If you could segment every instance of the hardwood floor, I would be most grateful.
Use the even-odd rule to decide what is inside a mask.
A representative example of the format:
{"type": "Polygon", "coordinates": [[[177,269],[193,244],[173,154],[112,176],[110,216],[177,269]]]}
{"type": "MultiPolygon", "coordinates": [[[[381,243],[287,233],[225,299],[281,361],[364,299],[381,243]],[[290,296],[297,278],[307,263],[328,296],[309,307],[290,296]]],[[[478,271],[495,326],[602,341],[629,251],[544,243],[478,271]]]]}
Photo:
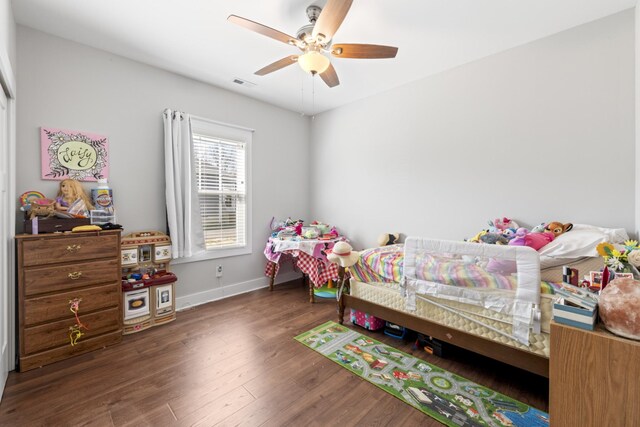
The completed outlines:
{"type": "MultiPolygon", "coordinates": [[[[273,292],[265,289],[196,307],[177,314],[177,320],[169,324],[124,337],[121,344],[23,373],[10,372],[0,409],[0,426],[74,426],[79,425],[107,426],[176,425],[263,426],[404,425],[439,426],[434,420],[295,341],[293,337],[326,321],[337,319],[335,300],[317,298],[316,304],[308,304],[308,292],[299,281],[276,286],[273,292]]],[[[445,360],[411,348],[413,343],[394,339],[378,332],[365,332],[370,336],[420,358],[543,410],[548,411],[548,380],[459,349],[453,349],[445,360]]],[[[350,328],[364,330],[345,321],[350,328]]]]}

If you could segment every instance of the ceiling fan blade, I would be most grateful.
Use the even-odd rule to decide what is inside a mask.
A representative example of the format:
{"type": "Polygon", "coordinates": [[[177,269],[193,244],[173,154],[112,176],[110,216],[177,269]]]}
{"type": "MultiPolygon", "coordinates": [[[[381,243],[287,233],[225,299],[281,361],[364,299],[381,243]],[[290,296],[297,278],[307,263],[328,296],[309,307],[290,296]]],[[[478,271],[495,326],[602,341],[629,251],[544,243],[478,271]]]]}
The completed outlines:
{"type": "Polygon", "coordinates": [[[366,44],[336,44],[331,47],[331,54],[336,57],[345,58],[374,59],[372,58],[393,58],[397,55],[398,47],[366,44]]]}
{"type": "Polygon", "coordinates": [[[312,36],[316,39],[320,34],[321,36],[320,42],[326,42],[333,38],[333,36],[344,20],[352,4],[352,0],[329,0],[324,8],[321,12],[313,29],[312,36]]]}
{"type": "Polygon", "coordinates": [[[298,55],[292,55],[287,57],[286,57],[274,62],[274,63],[270,64],[255,72],[254,74],[262,76],[278,70],[297,62],[298,55]]]}
{"type": "Polygon", "coordinates": [[[291,36],[274,29],[253,21],[235,15],[231,15],[228,17],[228,21],[253,31],[274,39],[290,45],[296,45],[296,39],[291,36]]]}
{"type": "Polygon", "coordinates": [[[325,83],[331,88],[335,86],[339,85],[339,80],[336,72],[332,64],[330,64],[328,68],[322,73],[320,73],[320,76],[325,83]]]}

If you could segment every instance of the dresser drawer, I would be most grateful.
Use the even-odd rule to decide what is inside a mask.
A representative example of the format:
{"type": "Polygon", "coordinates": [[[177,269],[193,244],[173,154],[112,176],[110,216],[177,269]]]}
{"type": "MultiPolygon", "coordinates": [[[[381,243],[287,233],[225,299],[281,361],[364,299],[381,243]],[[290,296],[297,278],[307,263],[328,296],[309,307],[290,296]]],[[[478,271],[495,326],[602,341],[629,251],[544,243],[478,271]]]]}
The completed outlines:
{"type": "Polygon", "coordinates": [[[79,313],[81,320],[84,313],[112,307],[119,307],[121,296],[121,283],[119,282],[106,285],[87,288],[50,295],[25,299],[24,304],[24,326],[32,325],[45,322],[73,318],[74,315],[70,308],[70,302],[78,297],[82,299],[79,305],[79,313]]]}
{"type": "Polygon", "coordinates": [[[90,235],[79,237],[44,238],[33,240],[25,240],[22,245],[22,262],[24,267],[65,262],[75,262],[88,259],[120,257],[119,249],[119,234],[105,234],[103,235],[90,235]]]}
{"type": "Polygon", "coordinates": [[[19,359],[19,368],[20,372],[26,371],[61,360],[67,359],[72,356],[103,348],[106,346],[121,342],[122,338],[122,329],[102,335],[87,339],[74,346],[66,345],[30,355],[21,355],[19,359]]]}
{"type": "Polygon", "coordinates": [[[100,261],[92,261],[47,267],[32,267],[24,269],[24,292],[27,297],[38,294],[51,292],[66,291],[81,287],[92,285],[116,282],[121,279],[121,273],[117,259],[100,261]]]}
{"type": "MultiPolygon", "coordinates": [[[[71,331],[69,328],[73,326],[77,323],[75,317],[72,318],[37,326],[25,328],[24,333],[24,348],[22,354],[26,355],[56,347],[63,346],[71,346],[71,331]]],[[[112,331],[119,329],[120,311],[118,307],[87,314],[80,313],[79,318],[82,323],[88,329],[81,329],[83,335],[76,339],[74,346],[90,338],[112,331]]]]}

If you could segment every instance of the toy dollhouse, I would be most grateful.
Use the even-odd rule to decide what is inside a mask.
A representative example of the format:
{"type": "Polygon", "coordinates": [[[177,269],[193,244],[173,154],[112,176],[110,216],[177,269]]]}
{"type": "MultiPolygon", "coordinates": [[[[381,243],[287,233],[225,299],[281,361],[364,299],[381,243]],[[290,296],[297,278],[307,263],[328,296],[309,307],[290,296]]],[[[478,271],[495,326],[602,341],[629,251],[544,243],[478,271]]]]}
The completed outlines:
{"type": "Polygon", "coordinates": [[[171,259],[171,242],[168,236],[160,232],[151,231],[133,233],[123,236],[121,243],[121,253],[124,327],[123,334],[130,334],[175,320],[175,284],[177,280],[176,276],[168,270],[171,259]]]}

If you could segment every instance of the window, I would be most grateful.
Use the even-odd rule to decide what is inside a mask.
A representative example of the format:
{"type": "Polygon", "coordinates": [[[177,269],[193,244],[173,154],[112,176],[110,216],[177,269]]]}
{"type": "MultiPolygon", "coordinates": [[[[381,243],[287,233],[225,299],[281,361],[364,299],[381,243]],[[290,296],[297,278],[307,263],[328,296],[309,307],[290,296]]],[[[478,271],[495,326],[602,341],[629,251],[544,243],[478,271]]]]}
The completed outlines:
{"type": "Polygon", "coordinates": [[[200,211],[207,253],[206,258],[227,256],[251,253],[250,223],[250,152],[252,131],[192,117],[192,132],[195,176],[200,204],[200,211]]]}

